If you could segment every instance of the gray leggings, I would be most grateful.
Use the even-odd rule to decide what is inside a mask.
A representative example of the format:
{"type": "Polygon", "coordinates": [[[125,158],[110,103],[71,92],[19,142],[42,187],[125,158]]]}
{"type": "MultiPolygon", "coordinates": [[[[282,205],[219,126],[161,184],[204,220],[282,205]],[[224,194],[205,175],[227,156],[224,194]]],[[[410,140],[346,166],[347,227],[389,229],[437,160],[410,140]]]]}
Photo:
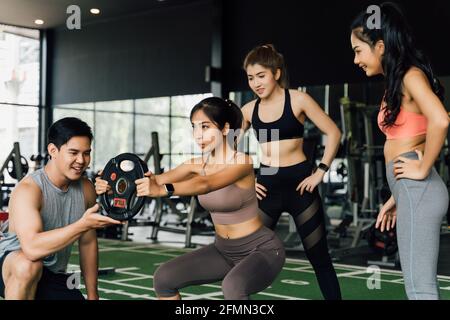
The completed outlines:
{"type": "Polygon", "coordinates": [[[247,236],[236,239],[225,239],[217,236],[214,243],[175,258],[163,264],[155,271],[153,281],[155,291],[159,297],[171,297],[176,295],[179,289],[192,285],[211,283],[222,280],[222,289],[225,300],[249,300],[249,295],[264,290],[273,282],[283,267],[285,260],[285,254],[283,245],[273,231],[263,226],[255,232],[247,236]]]}
{"type": "MultiPolygon", "coordinates": [[[[443,219],[447,212],[449,201],[448,191],[441,178],[433,167],[428,177],[423,180],[400,179],[396,181],[393,170],[393,160],[387,164],[386,169],[388,183],[395,200],[397,211],[397,235],[401,267],[403,272],[405,288],[409,300],[422,300],[439,299],[439,289],[437,279],[437,264],[439,252],[440,228],[443,219]]],[[[418,159],[416,152],[409,152],[401,155],[410,159],[418,159]]]]}

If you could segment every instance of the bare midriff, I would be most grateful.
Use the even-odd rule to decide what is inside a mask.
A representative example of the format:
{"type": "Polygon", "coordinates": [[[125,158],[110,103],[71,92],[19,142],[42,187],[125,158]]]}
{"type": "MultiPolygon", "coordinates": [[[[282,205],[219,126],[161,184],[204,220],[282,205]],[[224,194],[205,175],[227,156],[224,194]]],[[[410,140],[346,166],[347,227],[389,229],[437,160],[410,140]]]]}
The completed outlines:
{"type": "Polygon", "coordinates": [[[215,229],[216,233],[221,237],[227,239],[235,239],[244,237],[251,234],[260,229],[263,225],[261,220],[259,216],[255,216],[255,217],[241,223],[228,225],[216,224],[215,229]]]}
{"type": "Polygon", "coordinates": [[[264,143],[259,144],[262,153],[261,156],[261,163],[267,166],[278,167],[284,167],[294,165],[301,162],[305,161],[306,157],[303,151],[303,138],[296,138],[294,139],[290,139],[275,141],[264,143]]]}
{"type": "Polygon", "coordinates": [[[426,135],[422,135],[414,137],[400,139],[396,139],[386,140],[384,147],[384,151],[385,161],[387,163],[393,160],[397,157],[404,153],[410,152],[412,151],[419,150],[423,152],[425,147],[426,135]]]}

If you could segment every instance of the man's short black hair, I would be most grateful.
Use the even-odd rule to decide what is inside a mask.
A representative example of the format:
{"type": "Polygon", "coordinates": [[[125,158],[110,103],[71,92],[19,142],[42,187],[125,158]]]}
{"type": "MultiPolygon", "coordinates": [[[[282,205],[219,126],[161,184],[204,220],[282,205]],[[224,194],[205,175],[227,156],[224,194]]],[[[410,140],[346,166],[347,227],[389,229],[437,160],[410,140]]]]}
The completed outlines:
{"type": "Polygon", "coordinates": [[[73,137],[88,137],[92,142],[93,136],[91,128],[83,121],[77,118],[73,117],[67,117],[59,120],[52,124],[48,130],[48,134],[47,136],[49,145],[51,142],[59,149],[65,144],[73,137]]]}

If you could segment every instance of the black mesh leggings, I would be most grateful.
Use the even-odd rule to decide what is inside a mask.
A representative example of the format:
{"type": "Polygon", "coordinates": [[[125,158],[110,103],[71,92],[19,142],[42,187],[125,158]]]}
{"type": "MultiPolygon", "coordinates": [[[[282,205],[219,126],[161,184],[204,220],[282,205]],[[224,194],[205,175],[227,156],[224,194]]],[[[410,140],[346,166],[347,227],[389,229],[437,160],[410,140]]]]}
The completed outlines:
{"type": "Polygon", "coordinates": [[[268,190],[266,197],[259,201],[260,214],[265,225],[270,228],[274,229],[282,212],[287,212],[291,214],[294,220],[305,250],[306,255],[310,262],[315,272],[322,294],[326,300],[337,300],[341,299],[341,295],[339,283],[328,250],[328,246],[326,236],[324,214],[320,197],[316,188],[313,193],[305,192],[300,196],[300,191],[296,191],[298,184],[307,177],[311,175],[312,167],[310,163],[305,161],[298,164],[286,167],[275,168],[262,165],[259,173],[257,177],[257,182],[262,185],[268,190]]]}

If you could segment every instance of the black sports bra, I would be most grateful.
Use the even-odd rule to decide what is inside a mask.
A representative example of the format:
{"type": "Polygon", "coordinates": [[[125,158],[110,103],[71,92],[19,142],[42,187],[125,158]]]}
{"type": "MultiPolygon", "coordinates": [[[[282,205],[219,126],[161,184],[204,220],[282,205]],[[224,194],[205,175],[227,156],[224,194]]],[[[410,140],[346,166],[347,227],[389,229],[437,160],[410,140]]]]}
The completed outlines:
{"type": "Polygon", "coordinates": [[[259,110],[260,98],[256,101],[252,116],[252,127],[259,142],[262,143],[280,140],[299,138],[302,138],[304,133],[304,126],[295,116],[292,110],[290,98],[289,90],[285,88],[285,100],[283,112],[281,116],[278,120],[271,122],[262,122],[260,119],[258,114],[259,110]],[[278,138],[277,136],[277,132],[271,130],[278,130],[278,138]]]}

